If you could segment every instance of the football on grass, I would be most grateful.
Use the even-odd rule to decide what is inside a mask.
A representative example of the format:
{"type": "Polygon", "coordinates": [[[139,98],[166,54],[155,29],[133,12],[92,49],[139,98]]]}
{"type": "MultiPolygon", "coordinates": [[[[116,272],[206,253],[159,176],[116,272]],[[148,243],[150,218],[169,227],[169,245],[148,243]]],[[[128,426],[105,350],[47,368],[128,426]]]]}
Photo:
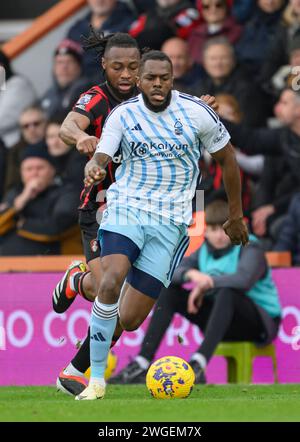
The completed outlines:
{"type": "Polygon", "coordinates": [[[178,357],[172,356],[168,356],[157,360],[150,367],[146,376],[146,384],[149,391],[154,398],[160,399],[183,398],[188,397],[192,391],[195,380],[194,372],[190,365],[184,360],[178,357]]]}

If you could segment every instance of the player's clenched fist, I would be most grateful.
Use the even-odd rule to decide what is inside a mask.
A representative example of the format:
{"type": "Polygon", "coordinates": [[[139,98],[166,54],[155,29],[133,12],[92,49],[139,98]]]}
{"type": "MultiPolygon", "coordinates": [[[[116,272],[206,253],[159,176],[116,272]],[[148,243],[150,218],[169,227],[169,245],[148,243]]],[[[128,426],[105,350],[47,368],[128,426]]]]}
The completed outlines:
{"type": "Polygon", "coordinates": [[[97,143],[98,145],[99,140],[98,138],[94,136],[90,136],[86,134],[83,134],[78,140],[76,146],[77,150],[82,154],[93,155],[96,149],[97,143]]]}
{"type": "Polygon", "coordinates": [[[97,163],[94,159],[92,159],[86,164],[85,169],[85,179],[84,181],[86,186],[92,185],[96,183],[98,183],[104,180],[106,175],[106,171],[100,166],[97,163]]]}
{"type": "Polygon", "coordinates": [[[247,244],[249,241],[249,236],[247,227],[242,217],[240,217],[240,218],[228,220],[223,226],[223,228],[225,232],[229,237],[232,243],[232,244],[237,245],[242,244],[243,246],[247,244]]]}

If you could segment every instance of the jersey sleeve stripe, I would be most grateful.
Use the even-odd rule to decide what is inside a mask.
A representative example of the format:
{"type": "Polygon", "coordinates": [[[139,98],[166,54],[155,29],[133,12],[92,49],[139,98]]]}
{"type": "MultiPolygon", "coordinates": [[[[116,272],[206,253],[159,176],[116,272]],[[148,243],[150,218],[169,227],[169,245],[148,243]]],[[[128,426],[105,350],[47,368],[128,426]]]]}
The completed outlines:
{"type": "Polygon", "coordinates": [[[184,99],[192,102],[198,105],[207,111],[216,123],[217,123],[218,119],[219,119],[216,113],[204,103],[200,101],[198,101],[194,99],[190,96],[184,96],[181,94],[179,94],[180,97],[184,99]]]}

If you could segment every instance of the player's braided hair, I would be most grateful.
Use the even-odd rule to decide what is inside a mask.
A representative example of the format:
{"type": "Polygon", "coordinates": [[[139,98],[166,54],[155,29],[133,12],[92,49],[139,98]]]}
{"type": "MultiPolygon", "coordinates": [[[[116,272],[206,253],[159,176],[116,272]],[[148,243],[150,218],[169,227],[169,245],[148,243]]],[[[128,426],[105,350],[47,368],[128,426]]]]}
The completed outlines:
{"type": "Polygon", "coordinates": [[[128,34],[119,32],[117,33],[105,35],[103,32],[96,32],[90,25],[90,33],[88,37],[82,36],[84,50],[95,50],[97,54],[96,58],[99,63],[107,51],[113,47],[128,48],[135,48],[139,49],[138,45],[135,39],[128,34]]]}

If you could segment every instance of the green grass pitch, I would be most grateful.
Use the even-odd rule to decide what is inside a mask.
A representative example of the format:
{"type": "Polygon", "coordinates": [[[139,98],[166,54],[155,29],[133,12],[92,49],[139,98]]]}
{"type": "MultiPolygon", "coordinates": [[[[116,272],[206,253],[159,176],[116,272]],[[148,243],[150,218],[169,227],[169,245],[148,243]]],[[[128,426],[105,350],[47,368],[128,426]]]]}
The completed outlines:
{"type": "Polygon", "coordinates": [[[109,386],[105,399],[91,402],[81,401],[75,401],[72,397],[56,391],[55,387],[0,387],[0,421],[69,421],[120,422],[141,422],[145,421],[172,422],[245,421],[249,422],[254,421],[300,421],[300,385],[286,384],[288,385],[253,385],[249,386],[233,385],[213,386],[215,385],[196,386],[188,399],[166,400],[154,400],[143,385],[121,386],[109,386]]]}

